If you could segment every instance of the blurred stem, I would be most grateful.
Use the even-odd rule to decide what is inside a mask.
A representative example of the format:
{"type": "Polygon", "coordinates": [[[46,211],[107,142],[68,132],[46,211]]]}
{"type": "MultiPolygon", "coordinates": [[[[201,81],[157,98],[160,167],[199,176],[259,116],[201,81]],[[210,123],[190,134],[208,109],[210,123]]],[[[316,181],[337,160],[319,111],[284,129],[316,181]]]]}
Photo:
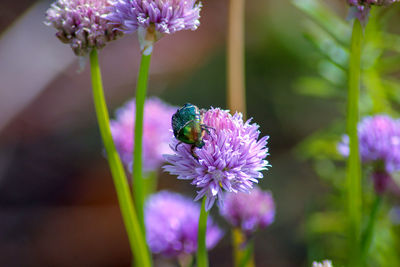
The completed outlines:
{"type": "Polygon", "coordinates": [[[347,131],[350,141],[350,152],[347,163],[347,184],[347,208],[349,223],[349,236],[350,262],[349,266],[359,266],[359,246],[361,218],[362,199],[361,176],[361,171],[358,140],[357,127],[359,116],[360,75],[362,32],[362,27],[358,19],[355,19],[353,27],[351,43],[350,60],[349,64],[348,91],[347,122],[347,131]]]}
{"type": "Polygon", "coordinates": [[[156,191],[157,185],[157,173],[156,171],[152,171],[152,172],[147,173],[143,180],[144,199],[146,200],[148,196],[152,194],[156,191]]]}
{"type": "Polygon", "coordinates": [[[233,251],[234,257],[234,267],[253,267],[255,266],[254,259],[254,247],[253,240],[246,240],[246,237],[240,228],[234,228],[232,231],[232,238],[234,253],[233,251]]]}
{"type": "Polygon", "coordinates": [[[151,267],[151,258],[145,241],[144,234],[141,230],[134,206],[132,202],[132,198],[125,172],[117,151],[114,144],[109,124],[109,117],[104,95],[101,74],[98,59],[97,50],[93,49],[90,54],[91,74],[94,101],[97,118],[101,135],[106,152],[109,165],[112,175],[123,219],[128,236],[129,241],[132,252],[135,257],[137,266],[151,267]]]}
{"type": "Polygon", "coordinates": [[[379,73],[373,68],[372,68],[365,73],[365,84],[367,88],[369,94],[372,100],[373,104],[373,113],[390,113],[391,109],[391,105],[387,98],[385,89],[382,83],[379,73]]]}
{"type": "Polygon", "coordinates": [[[230,0],[229,8],[228,27],[227,54],[227,100],[228,108],[233,112],[237,111],[242,112],[244,117],[246,117],[246,100],[245,87],[244,40],[244,28],[245,6],[245,0],[230,0]]]}
{"type": "Polygon", "coordinates": [[[368,220],[367,226],[364,233],[363,234],[361,242],[361,261],[364,266],[365,264],[374,234],[375,223],[377,219],[377,215],[382,202],[382,196],[378,195],[376,195],[376,197],[372,207],[370,216],[368,220]]]}
{"type": "Polygon", "coordinates": [[[202,202],[199,220],[198,229],[198,238],[197,259],[197,267],[207,267],[209,266],[208,262],[208,258],[206,244],[206,238],[207,222],[208,212],[205,210],[206,196],[204,196],[202,202]]]}
{"type": "Polygon", "coordinates": [[[144,189],[142,169],[142,150],[143,128],[143,122],[144,108],[146,96],[148,77],[149,69],[150,65],[151,55],[146,55],[142,54],[141,62],[138,76],[137,80],[136,97],[136,109],[135,128],[134,143],[133,168],[132,175],[134,198],[140,224],[143,232],[145,232],[144,221],[144,214],[143,210],[145,194],[144,189]]]}

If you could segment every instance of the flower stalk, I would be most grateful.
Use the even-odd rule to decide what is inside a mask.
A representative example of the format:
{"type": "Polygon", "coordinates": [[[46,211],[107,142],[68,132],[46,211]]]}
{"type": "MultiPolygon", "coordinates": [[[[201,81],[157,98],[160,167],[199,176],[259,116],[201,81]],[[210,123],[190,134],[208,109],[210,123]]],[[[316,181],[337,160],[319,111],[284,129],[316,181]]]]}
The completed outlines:
{"type": "Polygon", "coordinates": [[[198,228],[198,238],[197,259],[197,266],[200,267],[207,267],[209,266],[208,261],[208,257],[206,245],[206,238],[207,224],[208,210],[207,212],[205,208],[206,206],[206,196],[204,196],[202,202],[200,213],[198,228]]]}
{"type": "Polygon", "coordinates": [[[229,9],[228,25],[227,56],[227,102],[229,109],[233,112],[237,111],[242,112],[243,116],[246,117],[246,105],[245,82],[245,78],[244,34],[245,0],[230,0],[229,9]]]}
{"type": "Polygon", "coordinates": [[[114,182],[120,208],[127,233],[131,249],[134,255],[137,266],[150,267],[151,265],[151,258],[145,242],[144,232],[142,232],[140,226],[132,201],[131,194],[125,172],[112,138],[109,121],[109,117],[104,95],[100,68],[96,49],[92,49],[90,54],[91,76],[95,108],[101,135],[107,155],[108,161],[114,182]]]}
{"type": "Polygon", "coordinates": [[[382,202],[382,196],[380,195],[376,195],[375,201],[374,201],[365,231],[364,231],[361,242],[361,262],[364,266],[365,265],[367,258],[367,257],[372,241],[374,235],[375,225],[377,218],[378,213],[382,202]]]}
{"type": "Polygon", "coordinates": [[[148,55],[142,54],[138,77],[137,81],[136,96],[136,113],[135,126],[134,143],[133,168],[132,172],[134,199],[139,221],[143,233],[145,229],[144,224],[144,216],[143,209],[145,196],[143,179],[142,164],[142,151],[143,129],[143,125],[144,107],[146,96],[147,87],[149,70],[151,57],[151,53],[148,55]]]}
{"type": "Polygon", "coordinates": [[[148,196],[149,196],[155,192],[156,192],[158,179],[156,170],[151,172],[148,172],[145,176],[143,180],[144,199],[146,200],[148,196]]]}
{"type": "Polygon", "coordinates": [[[361,184],[361,167],[359,149],[359,143],[357,131],[357,126],[359,118],[359,105],[360,83],[361,48],[362,40],[362,27],[359,20],[355,18],[352,33],[349,68],[348,89],[347,123],[347,133],[349,137],[349,148],[350,150],[347,165],[346,179],[347,193],[347,209],[349,221],[349,249],[351,249],[350,258],[351,266],[358,266],[359,260],[359,253],[361,226],[362,191],[361,184]]]}

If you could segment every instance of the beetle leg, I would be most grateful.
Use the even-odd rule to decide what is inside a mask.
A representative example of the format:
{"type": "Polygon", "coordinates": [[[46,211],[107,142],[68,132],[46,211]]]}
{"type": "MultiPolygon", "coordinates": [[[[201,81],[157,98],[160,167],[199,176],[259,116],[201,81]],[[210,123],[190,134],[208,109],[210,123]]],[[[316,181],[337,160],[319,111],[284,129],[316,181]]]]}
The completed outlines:
{"type": "Polygon", "coordinates": [[[210,130],[209,132],[210,129],[214,131],[214,134],[216,132],[215,128],[209,126],[204,124],[201,124],[202,129],[206,131],[208,135],[209,133],[210,135],[210,130]]]}
{"type": "Polygon", "coordinates": [[[194,143],[191,147],[191,153],[194,158],[198,161],[199,161],[199,159],[197,155],[196,155],[194,151],[195,147],[194,143]]]}
{"type": "Polygon", "coordinates": [[[182,145],[182,142],[178,142],[175,147],[175,150],[176,152],[178,147],[181,143],[182,145]]]}
{"type": "Polygon", "coordinates": [[[212,129],[214,132],[215,134],[216,132],[215,128],[208,126],[204,124],[201,124],[202,131],[205,131],[211,138],[213,141],[213,138],[210,133],[210,129],[212,129]]]}

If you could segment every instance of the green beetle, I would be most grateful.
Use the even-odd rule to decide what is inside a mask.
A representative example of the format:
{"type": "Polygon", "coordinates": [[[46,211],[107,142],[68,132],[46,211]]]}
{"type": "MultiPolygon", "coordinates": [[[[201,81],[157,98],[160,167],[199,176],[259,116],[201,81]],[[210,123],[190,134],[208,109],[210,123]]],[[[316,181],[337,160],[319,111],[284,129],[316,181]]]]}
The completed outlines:
{"type": "Polygon", "coordinates": [[[198,159],[197,155],[194,152],[194,147],[201,148],[204,146],[203,138],[206,132],[209,133],[208,129],[211,128],[203,124],[203,120],[202,111],[200,111],[198,107],[190,103],[186,103],[183,107],[179,108],[176,113],[172,117],[172,127],[174,135],[180,142],[176,145],[175,149],[176,151],[178,146],[182,143],[191,144],[191,153],[195,159],[198,159]]]}

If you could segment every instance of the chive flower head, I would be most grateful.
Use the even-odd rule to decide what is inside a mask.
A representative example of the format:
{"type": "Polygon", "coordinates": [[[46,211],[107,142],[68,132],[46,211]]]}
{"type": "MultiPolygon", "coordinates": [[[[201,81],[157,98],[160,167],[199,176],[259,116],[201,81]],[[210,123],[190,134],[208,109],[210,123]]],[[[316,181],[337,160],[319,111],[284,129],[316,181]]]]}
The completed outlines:
{"type": "MultiPolygon", "coordinates": [[[[156,171],[164,161],[162,155],[169,151],[169,143],[171,136],[171,128],[170,119],[176,108],[164,102],[157,97],[147,98],[145,102],[143,124],[143,136],[142,153],[143,171],[146,172],[156,171]]],[[[114,142],[119,153],[122,161],[128,170],[132,172],[133,160],[134,135],[136,103],[134,98],[116,111],[116,118],[110,122],[111,130],[114,142]]]]}
{"type": "Polygon", "coordinates": [[[196,4],[196,0],[116,0],[111,8],[111,14],[107,17],[112,21],[121,25],[122,30],[127,33],[131,33],[135,32],[140,28],[148,28],[152,25],[154,25],[156,31],[162,34],[171,34],[181,30],[196,30],[200,24],[199,20],[200,16],[201,3],[196,4]]]}
{"type": "Polygon", "coordinates": [[[153,44],[165,34],[171,34],[183,30],[196,30],[200,24],[200,12],[202,5],[194,0],[114,0],[114,5],[109,9],[111,14],[106,17],[119,26],[119,29],[126,33],[138,32],[140,46],[141,50],[144,55],[151,55],[153,44]]]}
{"type": "MultiPolygon", "coordinates": [[[[390,174],[400,170],[400,120],[396,120],[386,115],[377,115],[370,117],[365,117],[358,125],[358,134],[360,155],[362,162],[372,164],[373,168],[372,177],[374,180],[376,192],[382,192],[386,189],[387,185],[390,180],[390,174]]],[[[338,146],[338,152],[347,157],[349,154],[349,139],[346,134],[338,146]]]]}
{"type": "Polygon", "coordinates": [[[361,23],[365,25],[366,22],[368,18],[370,10],[372,5],[381,6],[386,6],[394,3],[400,1],[398,0],[348,0],[348,4],[351,6],[349,18],[355,18],[359,19],[361,23]]]}
{"type": "Polygon", "coordinates": [[[119,25],[111,22],[104,17],[108,14],[108,10],[111,5],[111,0],[56,0],[46,12],[46,19],[45,24],[52,26],[57,30],[56,36],[62,42],[70,45],[74,53],[78,56],[85,56],[94,48],[99,49],[103,48],[107,42],[114,40],[121,36],[122,32],[117,29],[119,25]]]}
{"type": "MultiPolygon", "coordinates": [[[[161,191],[150,196],[145,205],[145,216],[146,236],[150,250],[156,254],[160,254],[166,257],[177,257],[184,254],[192,254],[196,252],[197,248],[197,235],[200,210],[200,206],[189,198],[183,196],[179,194],[166,191],[161,191]]],[[[215,224],[210,215],[207,222],[206,239],[206,245],[207,249],[213,248],[223,236],[223,231],[215,224]]]]}
{"type": "Polygon", "coordinates": [[[191,145],[180,143],[173,137],[170,146],[175,154],[165,155],[165,159],[170,164],[163,166],[164,170],[174,175],[178,175],[178,179],[191,180],[193,185],[200,189],[197,193],[195,200],[196,201],[206,196],[206,210],[210,210],[217,198],[221,207],[223,203],[223,191],[236,193],[241,192],[249,192],[253,187],[253,183],[258,183],[258,179],[263,177],[262,171],[267,169],[270,166],[265,158],[268,154],[267,141],[269,137],[265,136],[259,139],[260,134],[259,127],[256,123],[251,123],[251,119],[244,122],[241,113],[230,114],[228,110],[222,110],[218,108],[211,108],[203,113],[203,123],[210,129],[203,138],[204,143],[204,147],[194,149],[197,159],[191,154],[191,145]]]}
{"type": "Polygon", "coordinates": [[[270,225],[274,221],[275,215],[275,205],[271,193],[262,190],[256,187],[249,193],[245,193],[241,192],[237,193],[228,193],[225,199],[224,205],[220,210],[221,215],[234,227],[239,227],[246,235],[250,235],[258,229],[264,228],[270,225]]]}

